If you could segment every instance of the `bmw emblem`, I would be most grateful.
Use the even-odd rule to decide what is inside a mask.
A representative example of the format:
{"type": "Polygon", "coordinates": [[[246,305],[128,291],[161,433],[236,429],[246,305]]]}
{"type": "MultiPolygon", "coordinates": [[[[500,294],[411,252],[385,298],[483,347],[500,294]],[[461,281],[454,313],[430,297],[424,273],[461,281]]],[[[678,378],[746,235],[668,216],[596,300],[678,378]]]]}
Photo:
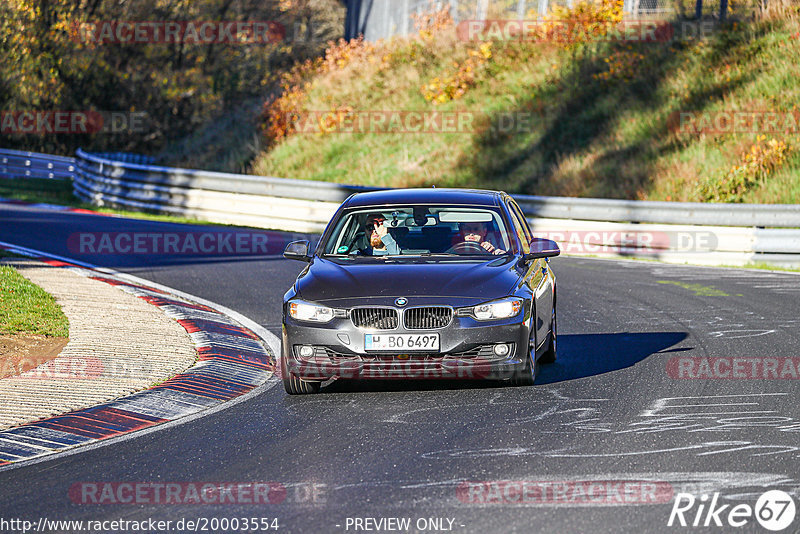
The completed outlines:
{"type": "Polygon", "coordinates": [[[406,298],[401,298],[403,297],[395,299],[395,303],[396,305],[402,307],[406,305],[407,305],[408,301],[406,298]]]}

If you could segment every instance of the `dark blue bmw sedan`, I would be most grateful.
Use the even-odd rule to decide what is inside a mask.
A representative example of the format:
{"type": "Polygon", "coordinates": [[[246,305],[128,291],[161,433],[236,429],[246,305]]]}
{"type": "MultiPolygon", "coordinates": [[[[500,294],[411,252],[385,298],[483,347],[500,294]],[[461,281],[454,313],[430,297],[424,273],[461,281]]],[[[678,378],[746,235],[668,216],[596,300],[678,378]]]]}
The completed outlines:
{"type": "Polygon", "coordinates": [[[285,390],[291,394],[318,393],[323,382],[332,378],[375,379],[480,379],[503,380],[514,385],[533,385],[540,363],[549,363],[556,359],[556,281],[548,260],[560,252],[553,241],[534,238],[519,206],[508,194],[491,191],[444,189],[407,189],[361,193],[350,196],[337,210],[313,252],[308,241],[290,242],[283,256],[308,263],[284,297],[281,369],[285,390]]]}

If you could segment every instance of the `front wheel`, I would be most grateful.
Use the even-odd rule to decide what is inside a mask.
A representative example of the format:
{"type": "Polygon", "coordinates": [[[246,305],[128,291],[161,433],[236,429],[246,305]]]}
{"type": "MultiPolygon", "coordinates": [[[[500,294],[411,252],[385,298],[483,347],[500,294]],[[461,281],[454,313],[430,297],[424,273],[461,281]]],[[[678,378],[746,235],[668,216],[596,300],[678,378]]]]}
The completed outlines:
{"type": "Polygon", "coordinates": [[[556,310],[554,305],[551,322],[550,340],[548,348],[542,355],[540,358],[541,363],[548,364],[555,363],[557,356],[557,319],[556,310]]]}
{"type": "Polygon", "coordinates": [[[314,381],[304,380],[289,372],[285,357],[281,357],[281,371],[283,384],[286,392],[291,395],[313,394],[318,393],[321,387],[321,381],[314,381]]]}
{"type": "Polygon", "coordinates": [[[511,379],[511,385],[516,386],[531,386],[534,384],[538,371],[539,366],[535,356],[535,345],[529,345],[529,350],[526,360],[526,364],[523,369],[515,371],[511,379]]]}

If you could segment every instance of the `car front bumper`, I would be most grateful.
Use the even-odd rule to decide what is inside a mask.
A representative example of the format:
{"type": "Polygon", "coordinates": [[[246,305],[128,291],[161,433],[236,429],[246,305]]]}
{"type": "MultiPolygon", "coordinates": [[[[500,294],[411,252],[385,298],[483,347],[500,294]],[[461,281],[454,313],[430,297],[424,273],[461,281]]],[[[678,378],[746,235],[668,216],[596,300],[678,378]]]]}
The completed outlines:
{"type": "Polygon", "coordinates": [[[454,317],[451,323],[445,328],[424,331],[399,328],[389,331],[371,331],[358,328],[347,318],[339,318],[326,325],[301,323],[285,317],[283,326],[282,356],[285,360],[285,368],[295,376],[309,380],[325,380],[332,377],[359,379],[481,379],[500,380],[510,378],[514,372],[525,367],[529,351],[530,329],[530,311],[508,320],[481,322],[469,317],[454,317]],[[369,352],[364,349],[366,333],[395,334],[424,334],[439,333],[440,352],[369,352]],[[493,348],[500,344],[507,344],[509,349],[507,354],[498,355],[493,348]],[[310,356],[301,356],[299,348],[303,346],[311,346],[314,353],[310,356]]]}

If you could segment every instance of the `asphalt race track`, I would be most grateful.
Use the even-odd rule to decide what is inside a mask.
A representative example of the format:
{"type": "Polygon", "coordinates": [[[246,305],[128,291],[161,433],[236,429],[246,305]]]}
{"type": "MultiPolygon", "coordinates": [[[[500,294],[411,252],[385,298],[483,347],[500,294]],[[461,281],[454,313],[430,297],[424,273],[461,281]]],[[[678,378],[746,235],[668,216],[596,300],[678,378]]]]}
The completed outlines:
{"type": "MultiPolygon", "coordinates": [[[[356,532],[378,523],[356,523],[356,518],[410,518],[411,531],[600,533],[635,532],[766,532],[752,516],[744,527],[684,528],[667,524],[676,494],[719,495],[719,504],[750,504],[768,489],[779,489],[800,497],[800,410],[797,369],[800,341],[800,275],[665,265],[649,262],[557,258],[552,261],[559,282],[559,361],[543,368],[534,388],[513,388],[481,383],[421,382],[332,383],[317,396],[289,397],[278,382],[255,396],[209,416],[86,451],[0,471],[0,517],[31,520],[194,520],[202,518],[277,518],[282,532],[356,532]],[[85,482],[272,482],[285,488],[285,497],[272,504],[83,504],[70,497],[70,487],[85,482]],[[521,481],[542,491],[520,496],[521,481]],[[627,499],[617,492],[628,481],[627,499]],[[767,360],[779,366],[767,373],[767,360]]],[[[67,245],[72,234],[83,231],[140,232],[201,231],[198,227],[52,211],[27,206],[0,205],[0,240],[119,270],[223,304],[279,334],[281,297],[303,265],[272,256],[78,255],[67,245]]],[[[784,532],[800,532],[799,516],[784,532]]],[[[685,516],[693,522],[700,500],[685,516]]]]}

